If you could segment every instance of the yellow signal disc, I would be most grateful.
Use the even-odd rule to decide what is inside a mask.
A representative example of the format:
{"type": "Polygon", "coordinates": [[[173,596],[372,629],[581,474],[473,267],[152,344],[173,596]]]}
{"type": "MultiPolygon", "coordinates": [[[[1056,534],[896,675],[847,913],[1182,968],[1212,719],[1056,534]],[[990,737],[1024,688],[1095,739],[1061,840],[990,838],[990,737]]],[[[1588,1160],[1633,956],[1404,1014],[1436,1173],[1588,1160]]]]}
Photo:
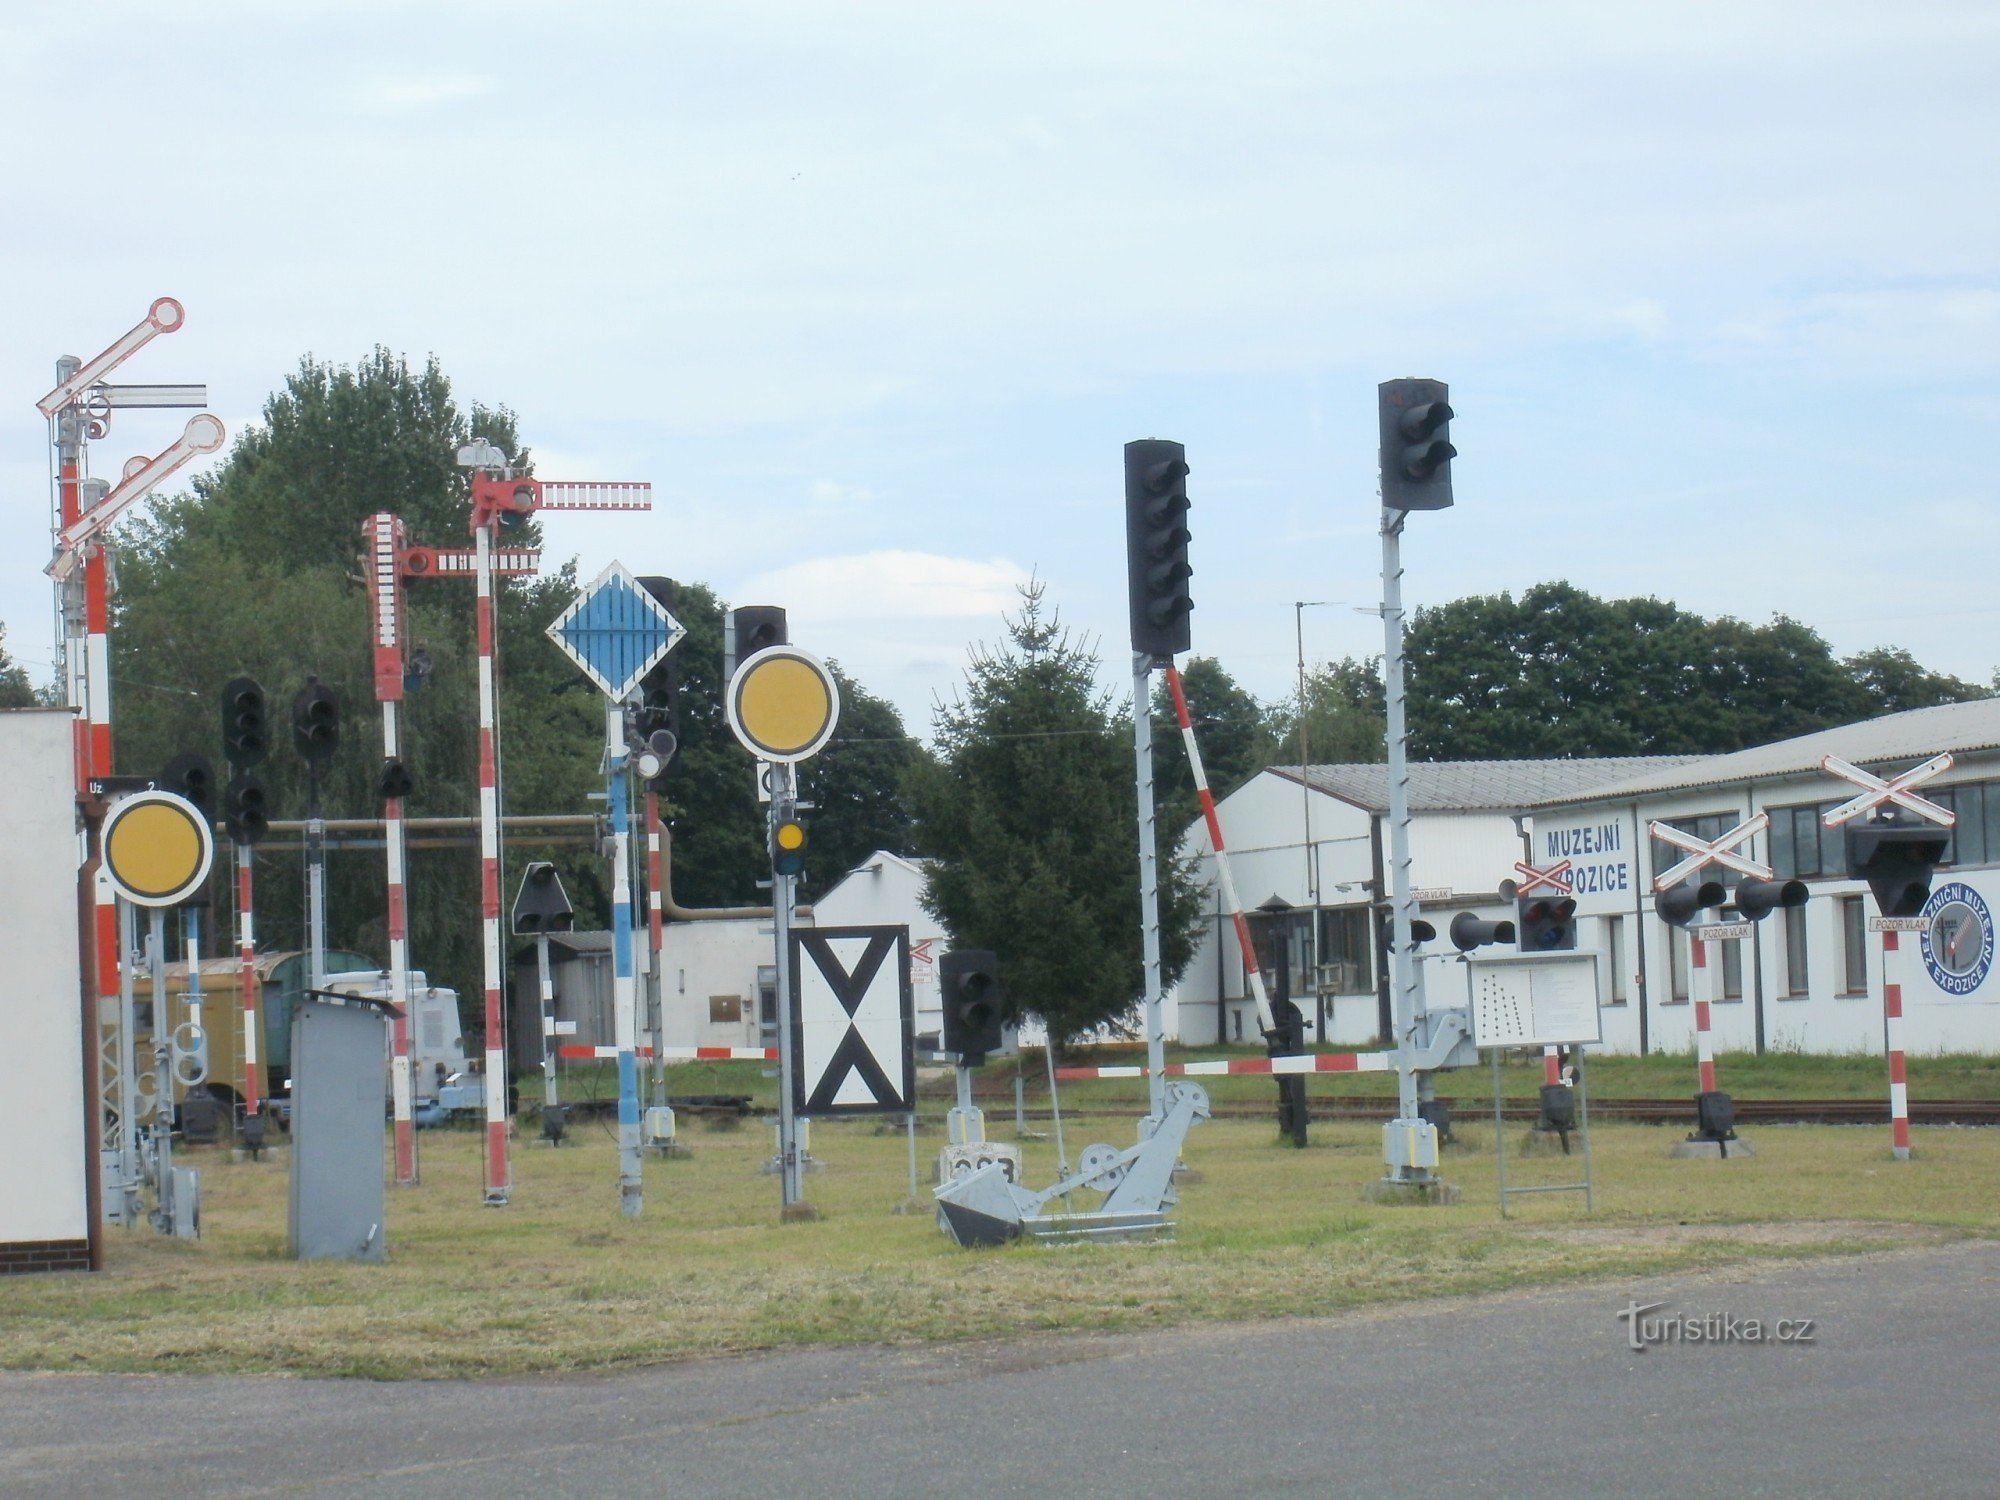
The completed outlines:
{"type": "Polygon", "coordinates": [[[776,834],[776,842],[781,849],[789,851],[801,848],[805,842],[805,829],[799,823],[785,822],[779,824],[776,834]]]}
{"type": "Polygon", "coordinates": [[[812,655],[788,646],[774,646],[758,653],[740,665],[731,684],[727,707],[731,729],[752,754],[766,761],[787,762],[802,760],[816,753],[831,735],[838,718],[838,690],[829,670],[812,655]]]}
{"type": "Polygon", "coordinates": [[[102,831],[103,867],[115,890],[129,901],[146,906],[170,906],[193,894],[207,877],[213,858],[213,834],[197,808],[181,796],[161,791],[148,791],[120,801],[107,817],[102,831]]]}

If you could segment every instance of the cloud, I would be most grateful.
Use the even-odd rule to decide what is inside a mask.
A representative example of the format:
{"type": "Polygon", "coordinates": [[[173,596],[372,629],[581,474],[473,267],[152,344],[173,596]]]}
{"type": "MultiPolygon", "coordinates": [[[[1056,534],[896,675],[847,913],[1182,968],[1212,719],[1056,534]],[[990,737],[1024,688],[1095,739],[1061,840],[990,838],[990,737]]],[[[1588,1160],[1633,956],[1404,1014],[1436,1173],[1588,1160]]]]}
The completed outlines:
{"type": "Polygon", "coordinates": [[[751,577],[742,586],[743,597],[783,603],[793,617],[810,621],[826,621],[996,618],[1019,602],[1015,589],[1030,576],[1024,567],[1003,559],[983,561],[901,550],[881,550],[858,555],[810,559],[751,577]]]}
{"type": "Polygon", "coordinates": [[[378,75],[364,82],[351,96],[351,103],[356,112],[378,116],[400,116],[458,103],[494,92],[497,84],[491,79],[459,74],[405,75],[378,75]]]}

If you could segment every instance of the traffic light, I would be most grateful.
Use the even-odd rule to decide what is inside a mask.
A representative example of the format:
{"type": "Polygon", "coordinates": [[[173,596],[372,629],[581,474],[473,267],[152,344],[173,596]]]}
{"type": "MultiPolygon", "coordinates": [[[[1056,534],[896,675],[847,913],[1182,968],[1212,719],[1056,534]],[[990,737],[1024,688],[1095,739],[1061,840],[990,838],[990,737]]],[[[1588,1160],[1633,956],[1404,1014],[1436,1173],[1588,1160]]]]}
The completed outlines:
{"type": "Polygon", "coordinates": [[[957,1054],[960,1066],[980,1067],[988,1053],[1001,1050],[1004,1044],[1004,1009],[995,953],[985,950],[958,950],[942,954],[938,967],[942,1004],[942,1044],[944,1052],[957,1054]]]}
{"type": "Polygon", "coordinates": [[[1532,953],[1574,950],[1577,945],[1575,917],[1576,902],[1572,897],[1531,895],[1517,898],[1517,920],[1515,926],[1519,951],[1532,953]]]}
{"type": "Polygon", "coordinates": [[[298,754],[312,765],[322,763],[332,755],[338,744],[340,711],[337,696],[314,676],[308,675],[306,686],[295,696],[292,706],[294,744],[298,754]]]}
{"type": "Polygon", "coordinates": [[[1701,910],[1721,907],[1727,899],[1727,892],[1719,880],[1686,881],[1654,896],[1654,906],[1657,914],[1672,927],[1685,928],[1695,920],[1701,910]]]}
{"type": "Polygon", "coordinates": [[[777,810],[772,824],[771,849],[774,874],[795,877],[803,873],[809,840],[806,826],[797,816],[796,807],[788,805],[777,810]]]}
{"type": "Polygon", "coordinates": [[[1848,876],[1867,880],[1883,917],[1919,916],[1928,898],[1934,866],[1943,859],[1951,838],[1950,829],[1918,819],[1896,807],[1888,805],[1866,819],[1847,824],[1845,839],[1848,876]]]}
{"type": "Polygon", "coordinates": [[[197,808],[205,819],[213,818],[216,788],[213,768],[208,758],[196,753],[184,753],[171,758],[158,779],[159,788],[183,797],[197,808]]]}
{"type": "Polygon", "coordinates": [[[222,694],[222,724],[225,759],[234,767],[241,769],[259,764],[266,758],[269,748],[268,709],[266,694],[258,683],[247,677],[239,677],[226,684],[222,694]]]}
{"type": "Polygon", "coordinates": [[[1448,930],[1449,937],[1455,947],[1462,952],[1495,943],[1513,943],[1516,939],[1516,923],[1506,920],[1490,921],[1482,919],[1472,912],[1462,911],[1455,915],[1448,930]]]}
{"type": "Polygon", "coordinates": [[[405,764],[398,757],[387,757],[384,761],[377,777],[377,793],[383,801],[399,801],[407,798],[413,789],[413,777],[405,764]]]}
{"type": "Polygon", "coordinates": [[[725,651],[724,678],[725,684],[733,679],[738,668],[754,654],[769,647],[788,643],[787,614],[782,606],[745,606],[729,610],[725,622],[725,651]]]}
{"type": "Polygon", "coordinates": [[[269,828],[267,791],[262,777],[254,771],[239,771],[224,787],[223,814],[231,839],[239,845],[253,846],[267,836],[269,828]]]}
{"type": "Polygon", "coordinates": [[[1443,381],[1407,378],[1383,382],[1379,388],[1381,504],[1397,510],[1439,510],[1453,505],[1450,464],[1457,451],[1449,440],[1448,425],[1455,413],[1447,401],[1448,388],[1443,381]]]}
{"type": "Polygon", "coordinates": [[[1186,524],[1189,507],[1186,480],[1189,471],[1182,444],[1166,440],[1146,439],[1125,444],[1125,493],[1131,638],[1133,651],[1159,658],[1189,651],[1191,645],[1188,545],[1191,537],[1186,524]]]}
{"type": "Polygon", "coordinates": [[[1733,903],[1741,917],[1750,921],[1759,921],[1773,909],[1803,906],[1809,898],[1809,890],[1804,882],[1797,880],[1765,880],[1752,877],[1739,879],[1733,893],[1733,903]]]}

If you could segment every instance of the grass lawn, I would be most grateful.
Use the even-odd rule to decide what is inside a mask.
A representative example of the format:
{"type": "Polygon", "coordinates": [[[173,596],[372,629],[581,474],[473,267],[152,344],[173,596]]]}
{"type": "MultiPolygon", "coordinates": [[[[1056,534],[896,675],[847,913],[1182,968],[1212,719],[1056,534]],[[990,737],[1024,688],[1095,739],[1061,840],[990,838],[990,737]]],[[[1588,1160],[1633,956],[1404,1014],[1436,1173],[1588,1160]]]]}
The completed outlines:
{"type": "MultiPolygon", "coordinates": [[[[19,1370],[252,1371],[392,1378],[478,1376],[599,1368],[786,1345],[950,1339],[1324,1313],[1367,1303],[1487,1291],[1543,1282],[1842,1252],[1924,1238],[2000,1233],[2000,1130],[1918,1129],[1914,1162],[1893,1163],[1885,1128],[1759,1127],[1754,1159],[1721,1163],[1667,1159],[1676,1130],[1630,1125],[1595,1130],[1597,1212],[1569,1193],[1515,1200],[1511,1220],[1496,1217],[1491,1125],[1468,1119],[1444,1172],[1464,1190],[1460,1205],[1434,1209],[1371,1207],[1360,1193],[1379,1173],[1379,1129],[1366,1124],[1316,1125],[1306,1151],[1281,1148],[1265,1123],[1215,1120],[1195,1127],[1184,1156],[1201,1178],[1185,1187],[1173,1243],[961,1251],[936,1230],[926,1189],[910,1213],[905,1137],[867,1122],[816,1123],[811,1146],[828,1170],[806,1178],[820,1221],[780,1225],[777,1180],[757,1170],[773,1149],[767,1124],[720,1131],[689,1123],[690,1159],[647,1161],[645,1216],[620,1217],[612,1135],[590,1124],[563,1150],[519,1143],[511,1205],[483,1208],[478,1133],[425,1132],[418,1188],[388,1188],[387,1264],[297,1263],[286,1258],[287,1154],[236,1164],[210,1149],[176,1159],[203,1168],[203,1240],[188,1243],[112,1228],[106,1274],[0,1277],[0,1366],[19,1370]]],[[[1575,1180],[1580,1159],[1513,1159],[1510,1183],[1575,1180]]],[[[1069,1159],[1093,1140],[1129,1143],[1135,1118],[1071,1123],[1069,1159]]],[[[1054,1143],[1029,1140],[1029,1183],[1054,1180],[1054,1143]]],[[[924,1172],[942,1141],[935,1116],[918,1142],[924,1172]]],[[[994,1110],[991,1134],[1004,1138],[1012,1122],[994,1110]]]]}

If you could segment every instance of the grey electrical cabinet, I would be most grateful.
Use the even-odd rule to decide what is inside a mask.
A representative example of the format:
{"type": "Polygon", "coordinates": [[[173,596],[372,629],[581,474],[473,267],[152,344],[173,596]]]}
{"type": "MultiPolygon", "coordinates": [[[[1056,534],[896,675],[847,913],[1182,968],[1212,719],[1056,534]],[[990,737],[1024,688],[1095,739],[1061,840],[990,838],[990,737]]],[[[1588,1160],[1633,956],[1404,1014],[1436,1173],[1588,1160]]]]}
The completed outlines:
{"type": "Polygon", "coordinates": [[[304,997],[292,1014],[292,1137],[289,1226],[291,1256],[298,1259],[335,1258],[380,1262],[384,1258],[385,1150],[384,1060],[387,1043],[388,1014],[373,1002],[358,998],[339,1003],[304,997]]]}

